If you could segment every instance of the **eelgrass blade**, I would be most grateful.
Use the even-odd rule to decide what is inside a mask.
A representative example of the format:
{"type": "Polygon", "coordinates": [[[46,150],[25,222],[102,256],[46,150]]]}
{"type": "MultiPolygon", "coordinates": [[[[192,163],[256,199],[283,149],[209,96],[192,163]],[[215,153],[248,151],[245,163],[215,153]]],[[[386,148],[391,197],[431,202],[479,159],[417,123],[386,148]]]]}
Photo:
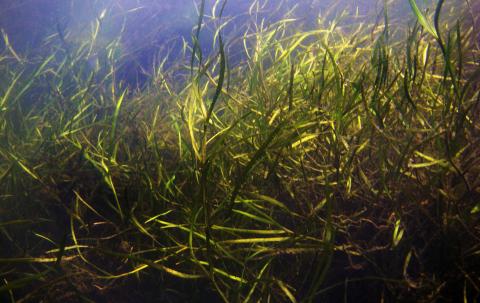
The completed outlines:
{"type": "Polygon", "coordinates": [[[416,17],[419,22],[427,31],[430,34],[436,39],[438,39],[439,38],[438,33],[435,27],[420,10],[418,6],[417,5],[416,0],[409,0],[410,5],[416,17]]]}
{"type": "Polygon", "coordinates": [[[201,65],[202,61],[202,54],[200,44],[200,34],[203,22],[205,7],[205,0],[201,0],[199,14],[198,21],[195,34],[193,37],[193,46],[192,53],[190,61],[190,65],[191,75],[193,78],[193,73],[194,69],[193,69],[196,56],[197,52],[199,55],[199,65],[201,65]]]}

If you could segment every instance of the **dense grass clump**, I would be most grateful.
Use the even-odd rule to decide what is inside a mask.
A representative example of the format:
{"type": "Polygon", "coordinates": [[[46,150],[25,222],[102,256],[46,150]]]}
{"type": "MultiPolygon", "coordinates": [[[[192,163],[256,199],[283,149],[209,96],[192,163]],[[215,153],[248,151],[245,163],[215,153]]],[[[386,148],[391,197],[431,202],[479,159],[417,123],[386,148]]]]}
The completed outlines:
{"type": "Polygon", "coordinates": [[[374,22],[352,10],[326,12],[315,29],[307,29],[288,16],[268,25],[255,20],[261,5],[256,1],[249,10],[252,22],[235,35],[221,31],[233,21],[222,16],[222,1],[207,15],[199,2],[200,17],[191,45],[185,44],[181,56],[167,68],[163,60],[146,72],[149,81],[140,88],[117,77],[126,62],[121,37],[100,40],[101,27],[109,13],[103,12],[92,26],[90,38],[80,41],[60,28],[44,41],[40,49],[28,55],[16,52],[4,31],[0,67],[0,299],[6,302],[359,302],[474,302],[480,295],[480,136],[479,52],[474,13],[468,2],[448,7],[442,1],[425,11],[412,0],[410,20],[390,18],[388,6],[383,8],[374,22]],[[201,30],[211,31],[214,54],[202,54],[201,30]]]}

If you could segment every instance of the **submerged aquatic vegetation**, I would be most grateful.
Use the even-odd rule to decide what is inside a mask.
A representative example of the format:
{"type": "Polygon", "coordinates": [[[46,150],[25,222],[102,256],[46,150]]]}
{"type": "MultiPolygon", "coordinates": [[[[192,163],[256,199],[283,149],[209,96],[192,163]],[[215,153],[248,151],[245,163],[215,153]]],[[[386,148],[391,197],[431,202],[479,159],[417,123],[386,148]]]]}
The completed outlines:
{"type": "Polygon", "coordinates": [[[188,301],[262,302],[375,301],[475,301],[479,295],[479,224],[480,200],[478,52],[473,22],[458,19],[469,9],[468,5],[448,6],[441,1],[431,11],[422,9],[412,0],[411,23],[402,25],[385,6],[374,24],[366,17],[333,9],[318,19],[318,27],[309,30],[287,16],[269,24],[255,20],[262,3],[253,0],[249,11],[252,22],[238,38],[222,30],[231,21],[222,15],[225,2],[217,2],[209,13],[200,1],[199,18],[192,45],[184,44],[183,57],[169,69],[161,62],[150,71],[149,84],[141,90],[130,87],[117,75],[126,57],[119,54],[122,36],[102,43],[105,52],[97,52],[97,36],[103,15],[95,21],[89,40],[73,41],[60,29],[45,40],[42,50],[29,57],[15,51],[5,32],[0,61],[0,251],[1,298],[7,302],[61,301],[65,302],[109,300],[177,302],[188,301]],[[205,27],[212,29],[214,54],[203,54],[201,34],[205,27]],[[228,60],[243,47],[234,65],[228,60]],[[444,18],[446,9],[454,17],[444,18]]]}

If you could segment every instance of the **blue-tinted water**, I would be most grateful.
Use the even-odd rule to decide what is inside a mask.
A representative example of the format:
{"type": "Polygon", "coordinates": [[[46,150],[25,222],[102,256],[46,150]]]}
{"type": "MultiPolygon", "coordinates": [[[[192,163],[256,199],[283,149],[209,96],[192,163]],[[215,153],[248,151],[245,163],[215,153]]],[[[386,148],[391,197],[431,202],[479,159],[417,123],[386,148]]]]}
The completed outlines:
{"type": "MultiPolygon", "coordinates": [[[[126,58],[118,76],[129,83],[143,83],[155,61],[168,55],[167,65],[176,61],[181,53],[184,42],[191,46],[195,27],[198,22],[199,10],[201,1],[197,0],[53,0],[0,0],[0,26],[9,37],[10,42],[17,51],[32,54],[49,36],[53,37],[60,32],[67,37],[68,43],[80,43],[91,35],[96,21],[101,19],[101,28],[97,41],[99,52],[107,43],[120,34],[122,38],[121,43],[122,55],[126,58]]],[[[325,0],[231,0],[225,1],[206,0],[204,23],[199,40],[201,50],[204,57],[211,53],[214,47],[213,40],[215,27],[228,20],[228,24],[221,30],[225,40],[229,42],[249,31],[256,31],[255,27],[265,27],[281,18],[295,18],[297,26],[307,30],[317,27],[319,15],[324,20],[338,16],[345,9],[350,9],[347,21],[358,22],[360,17],[380,15],[384,1],[368,0],[343,1],[325,0]],[[222,20],[218,19],[222,10],[222,20]]],[[[231,65],[241,60],[241,45],[231,45],[227,52],[231,65]]],[[[403,6],[407,7],[409,2],[405,1],[403,6]]]]}

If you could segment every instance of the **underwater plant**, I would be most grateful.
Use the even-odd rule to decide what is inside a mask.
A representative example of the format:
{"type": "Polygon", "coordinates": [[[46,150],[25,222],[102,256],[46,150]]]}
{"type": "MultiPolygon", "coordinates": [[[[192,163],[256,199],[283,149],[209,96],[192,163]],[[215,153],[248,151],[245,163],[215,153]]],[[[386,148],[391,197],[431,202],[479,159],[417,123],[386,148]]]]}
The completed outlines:
{"type": "MultiPolygon", "coordinates": [[[[229,1],[195,1],[197,14],[189,40],[185,39],[174,51],[146,53],[148,65],[135,61],[137,49],[130,48],[127,21],[103,6],[83,32],[67,25],[55,27],[35,51],[18,51],[4,29],[0,55],[0,277],[0,300],[7,302],[336,302],[474,302],[480,297],[480,227],[479,70],[478,21],[474,3],[466,1],[436,1],[430,5],[414,1],[385,1],[369,9],[347,2],[328,6],[312,21],[285,7],[292,2],[251,1],[243,15],[229,14],[229,1]],[[146,77],[138,82],[137,72],[146,77]]],[[[125,16],[138,11],[128,6],[125,16]]],[[[319,3],[310,0],[307,9],[319,3]]]]}

